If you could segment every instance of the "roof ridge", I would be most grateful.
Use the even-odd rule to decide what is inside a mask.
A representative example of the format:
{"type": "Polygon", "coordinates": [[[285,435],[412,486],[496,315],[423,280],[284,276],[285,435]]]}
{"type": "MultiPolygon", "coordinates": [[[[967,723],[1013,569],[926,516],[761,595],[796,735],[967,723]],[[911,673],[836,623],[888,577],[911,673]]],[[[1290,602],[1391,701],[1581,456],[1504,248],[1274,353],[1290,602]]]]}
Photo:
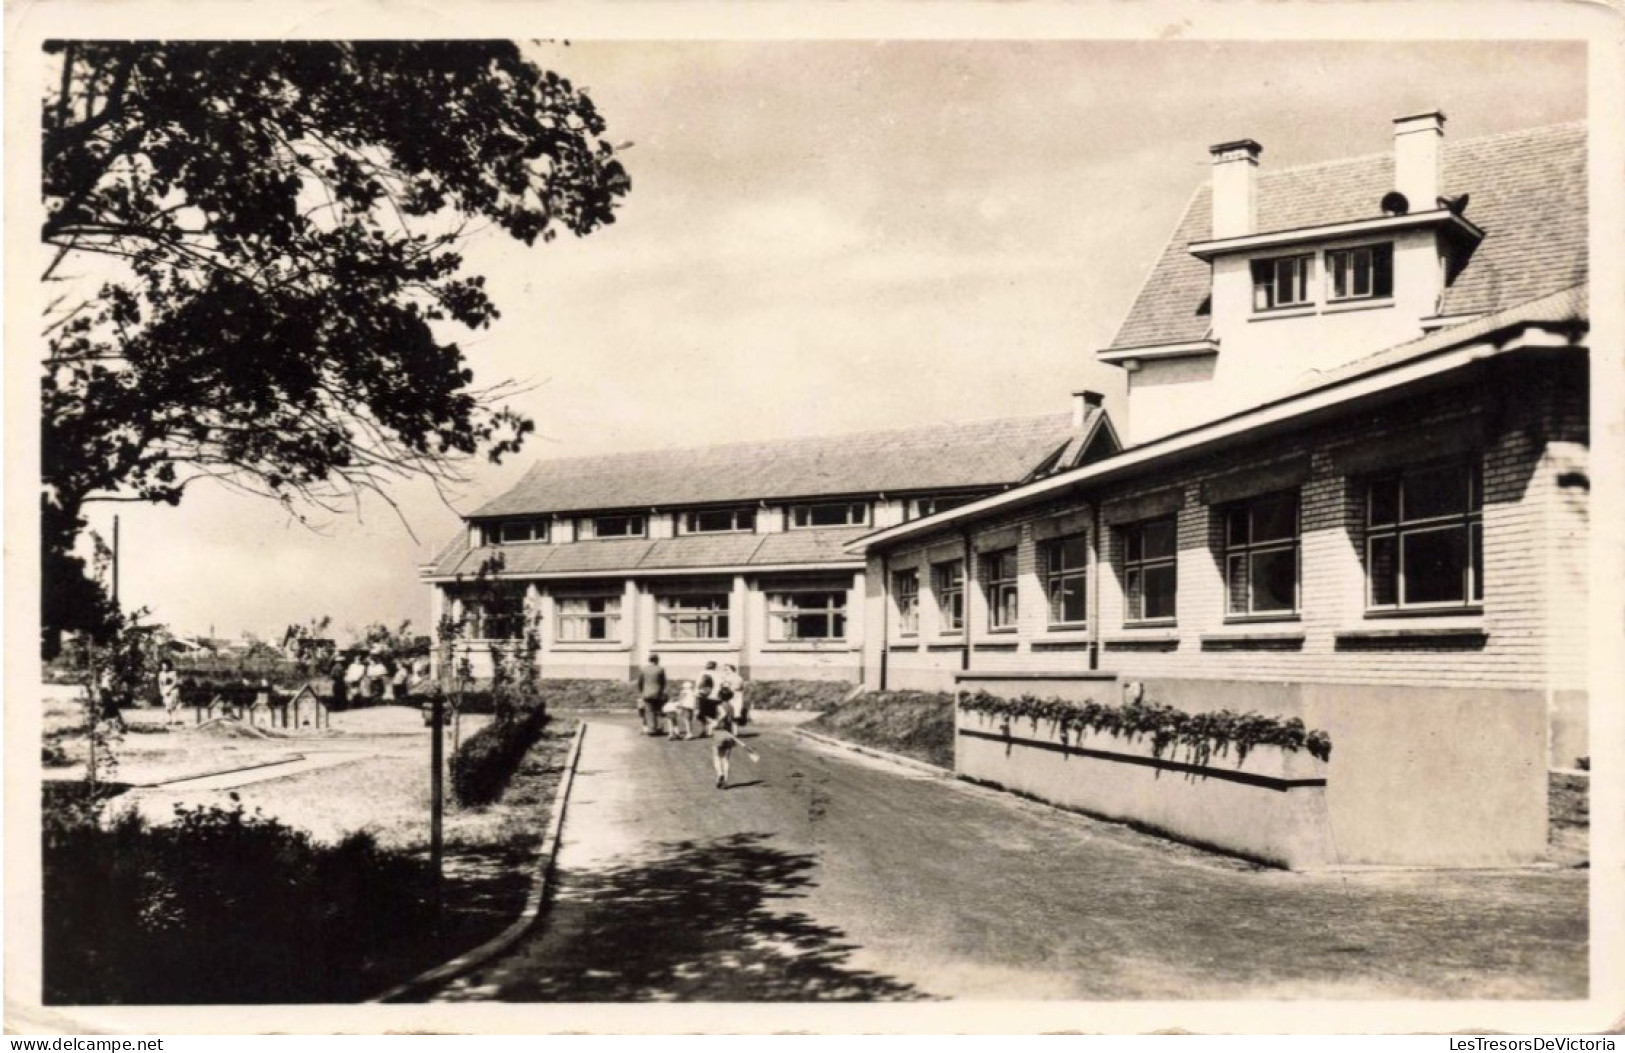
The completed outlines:
{"type": "Polygon", "coordinates": [[[937,429],[964,429],[999,424],[1035,424],[1042,421],[1053,421],[1070,416],[1070,411],[1060,410],[1047,413],[1020,416],[975,418],[966,420],[945,420],[932,423],[898,427],[865,429],[856,431],[819,433],[812,435],[738,440],[716,443],[699,443],[642,448],[620,451],[552,458],[539,458],[532,466],[543,464],[558,465],[578,461],[583,462],[707,451],[783,445],[810,444],[829,441],[848,441],[863,438],[926,432],[937,429]]]}
{"type": "MultiPolygon", "coordinates": [[[[1572,121],[1507,130],[1466,138],[1452,139],[1446,136],[1440,144],[1445,151],[1492,142],[1497,140],[1586,127],[1589,122],[1583,118],[1572,121]]],[[[1392,148],[1386,150],[1344,156],[1273,169],[1260,168],[1258,176],[1261,181],[1280,175],[1293,174],[1344,165],[1352,165],[1393,158],[1392,148]]]]}

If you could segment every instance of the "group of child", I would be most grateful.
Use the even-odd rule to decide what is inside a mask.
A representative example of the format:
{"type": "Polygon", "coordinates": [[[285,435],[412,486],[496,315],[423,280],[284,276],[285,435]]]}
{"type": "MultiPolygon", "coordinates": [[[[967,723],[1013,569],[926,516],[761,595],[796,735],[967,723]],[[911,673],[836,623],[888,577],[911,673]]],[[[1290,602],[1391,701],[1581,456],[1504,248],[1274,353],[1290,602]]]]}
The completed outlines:
{"type": "Polygon", "coordinates": [[[708,661],[698,681],[683,681],[674,704],[664,707],[665,676],[656,656],[650,655],[650,663],[640,672],[640,681],[645,685],[643,704],[646,734],[684,740],[698,738],[714,738],[713,759],[718,790],[727,788],[732,750],[740,743],[735,733],[738,727],[748,723],[749,717],[744,698],[744,683],[735,666],[729,663],[718,669],[715,661],[708,661]]]}

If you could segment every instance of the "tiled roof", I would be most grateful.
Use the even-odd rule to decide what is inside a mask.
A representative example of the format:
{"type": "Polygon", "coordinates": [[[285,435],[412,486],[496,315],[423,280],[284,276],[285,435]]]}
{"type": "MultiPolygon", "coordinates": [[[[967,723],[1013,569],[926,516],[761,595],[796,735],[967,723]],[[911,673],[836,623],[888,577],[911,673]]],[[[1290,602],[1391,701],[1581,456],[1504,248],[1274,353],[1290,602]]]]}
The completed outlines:
{"type": "MultiPolygon", "coordinates": [[[[1574,286],[1587,278],[1587,193],[1585,124],[1575,123],[1442,143],[1442,195],[1471,195],[1464,215],[1487,235],[1443,297],[1442,315],[1493,312],[1574,286]]],[[[1110,347],[1114,350],[1202,340],[1209,332],[1210,266],[1187,252],[1187,245],[1211,237],[1211,186],[1198,189],[1110,347]]],[[[1275,171],[1260,169],[1257,187],[1257,230],[1269,232],[1372,218],[1380,214],[1377,202],[1393,185],[1393,157],[1387,153],[1275,171]]]]}
{"type": "Polygon", "coordinates": [[[698,535],[656,540],[636,539],[589,541],[560,544],[528,544],[469,547],[466,530],[440,555],[428,573],[432,577],[474,576],[488,557],[501,555],[503,574],[548,577],[597,572],[626,572],[718,567],[768,567],[825,563],[853,563],[856,559],[842,550],[845,544],[868,531],[863,526],[796,530],[772,534],[738,534],[698,535]]]}
{"type": "Polygon", "coordinates": [[[1019,480],[1074,433],[1069,413],[1030,418],[988,420],[813,438],[757,442],[539,461],[512,490],[480,507],[470,518],[537,513],[661,507],[867,493],[1004,485],[1019,480]]]}

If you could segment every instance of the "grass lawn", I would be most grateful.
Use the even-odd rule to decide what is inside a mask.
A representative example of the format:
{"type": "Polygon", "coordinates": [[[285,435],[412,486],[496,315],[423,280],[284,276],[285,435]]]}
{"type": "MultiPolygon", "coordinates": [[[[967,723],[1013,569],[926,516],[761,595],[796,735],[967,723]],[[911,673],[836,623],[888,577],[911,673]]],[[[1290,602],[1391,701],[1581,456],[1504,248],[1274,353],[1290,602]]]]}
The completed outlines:
{"type": "Polygon", "coordinates": [[[859,744],[896,753],[952,770],[954,762],[954,735],[953,696],[947,693],[898,691],[866,693],[825,712],[805,726],[810,730],[859,744]]]}

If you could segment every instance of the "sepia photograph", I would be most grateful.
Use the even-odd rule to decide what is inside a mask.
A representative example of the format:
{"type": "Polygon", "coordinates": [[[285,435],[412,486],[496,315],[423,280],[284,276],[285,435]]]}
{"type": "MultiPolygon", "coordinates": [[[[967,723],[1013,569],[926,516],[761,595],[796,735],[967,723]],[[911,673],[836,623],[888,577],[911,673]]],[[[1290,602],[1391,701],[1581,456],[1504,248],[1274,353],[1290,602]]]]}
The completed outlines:
{"type": "Polygon", "coordinates": [[[1427,22],[1249,35],[1217,5],[1188,5],[1198,24],[1064,6],[1051,33],[978,4],[891,8],[877,25],[828,16],[801,32],[696,6],[694,19],[550,17],[545,6],[394,25],[383,5],[334,19],[139,19],[93,2],[35,16],[8,8],[7,971],[7,1027],[35,1031],[339,1031],[688,1030],[1105,1030],[1091,1006],[1286,1006],[1240,1030],[1386,1030],[1378,1004],[1444,1023],[1617,1020],[1618,794],[1591,779],[1619,779],[1617,518],[1616,446],[1619,442],[1618,24],[1530,20],[1430,33],[1427,22]],[[913,1015],[844,1017],[831,1003],[913,1015]],[[1592,281],[1606,340],[1593,356],[1592,281]]]}

